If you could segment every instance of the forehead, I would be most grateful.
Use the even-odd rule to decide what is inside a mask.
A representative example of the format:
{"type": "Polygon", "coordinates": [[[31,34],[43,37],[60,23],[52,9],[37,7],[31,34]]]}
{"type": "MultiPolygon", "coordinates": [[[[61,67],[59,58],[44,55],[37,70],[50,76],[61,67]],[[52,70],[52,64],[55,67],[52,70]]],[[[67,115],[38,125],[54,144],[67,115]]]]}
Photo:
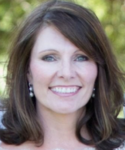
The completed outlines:
{"type": "Polygon", "coordinates": [[[43,50],[50,49],[62,50],[64,51],[66,49],[70,50],[69,49],[77,50],[78,48],[71,42],[58,31],[55,27],[51,26],[47,26],[42,28],[41,29],[38,34],[36,38],[35,45],[34,43],[33,51],[35,51],[39,52],[43,50]]]}

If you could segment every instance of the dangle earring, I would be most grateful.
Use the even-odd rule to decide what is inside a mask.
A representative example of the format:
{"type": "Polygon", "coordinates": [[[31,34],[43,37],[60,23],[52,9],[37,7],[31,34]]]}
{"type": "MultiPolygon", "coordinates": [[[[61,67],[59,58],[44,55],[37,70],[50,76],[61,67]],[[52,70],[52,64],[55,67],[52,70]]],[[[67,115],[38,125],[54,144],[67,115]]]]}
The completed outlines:
{"type": "Polygon", "coordinates": [[[93,90],[92,96],[94,99],[95,95],[95,87],[93,90]]]}
{"type": "Polygon", "coordinates": [[[32,98],[34,96],[33,91],[33,87],[29,82],[29,96],[32,98]]]}

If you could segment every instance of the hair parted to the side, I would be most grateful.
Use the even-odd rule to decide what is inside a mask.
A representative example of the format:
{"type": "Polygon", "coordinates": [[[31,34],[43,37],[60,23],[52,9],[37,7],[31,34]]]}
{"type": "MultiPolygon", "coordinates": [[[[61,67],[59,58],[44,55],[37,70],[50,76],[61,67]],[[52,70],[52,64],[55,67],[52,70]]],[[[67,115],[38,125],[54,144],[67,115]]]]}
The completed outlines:
{"type": "Polygon", "coordinates": [[[0,139],[4,142],[10,144],[14,144],[19,145],[26,141],[30,140],[41,144],[44,140],[44,131],[42,130],[37,117],[35,103],[35,96],[31,99],[29,96],[27,78],[28,67],[30,62],[30,55],[36,39],[36,37],[40,29],[44,26],[53,26],[82,51],[83,51],[91,58],[96,62],[98,69],[98,76],[95,84],[96,90],[95,97],[90,99],[86,107],[86,113],[84,117],[77,123],[76,130],[76,135],[79,140],[83,143],[89,145],[94,145],[99,150],[105,150],[109,149],[112,150],[117,147],[121,145],[125,139],[125,121],[117,118],[123,104],[123,86],[125,82],[125,77],[119,69],[114,55],[113,55],[111,47],[107,38],[98,19],[93,12],[83,7],[78,5],[71,2],[64,1],[58,0],[51,0],[37,7],[24,22],[16,38],[12,48],[10,52],[8,65],[7,72],[7,76],[8,98],[6,108],[6,112],[3,118],[3,123],[6,129],[0,129],[0,139]],[[82,128],[85,123],[89,132],[92,138],[90,141],[81,136],[81,132],[82,128]]]}

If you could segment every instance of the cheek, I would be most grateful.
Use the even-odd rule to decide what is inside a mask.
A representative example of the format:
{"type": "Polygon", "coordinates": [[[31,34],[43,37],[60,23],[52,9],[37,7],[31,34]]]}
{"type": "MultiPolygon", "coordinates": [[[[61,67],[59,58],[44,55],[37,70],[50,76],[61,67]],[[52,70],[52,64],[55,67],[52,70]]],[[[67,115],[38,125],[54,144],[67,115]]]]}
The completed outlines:
{"type": "Polygon", "coordinates": [[[32,75],[33,82],[34,81],[38,81],[38,82],[42,81],[43,82],[44,81],[45,83],[45,81],[50,79],[53,75],[55,73],[55,69],[50,65],[46,65],[41,63],[36,62],[32,62],[34,63],[31,63],[30,67],[32,75]]]}
{"type": "Polygon", "coordinates": [[[94,83],[96,79],[98,73],[97,69],[97,65],[94,63],[90,64],[92,63],[90,63],[86,65],[80,69],[81,76],[83,81],[87,83],[92,83],[93,82],[94,83]]]}
{"type": "Polygon", "coordinates": [[[97,66],[93,66],[95,67],[90,67],[90,68],[87,72],[87,78],[88,80],[86,81],[91,82],[95,82],[95,81],[97,77],[97,66]]]}

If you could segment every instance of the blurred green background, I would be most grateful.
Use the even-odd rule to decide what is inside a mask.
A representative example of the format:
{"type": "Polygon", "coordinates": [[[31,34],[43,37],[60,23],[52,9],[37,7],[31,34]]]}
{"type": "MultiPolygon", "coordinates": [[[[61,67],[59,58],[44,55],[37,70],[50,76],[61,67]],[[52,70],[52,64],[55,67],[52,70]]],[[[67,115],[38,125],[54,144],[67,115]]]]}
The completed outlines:
{"type": "MultiPolygon", "coordinates": [[[[120,67],[124,70],[125,70],[125,0],[76,0],[74,1],[78,3],[93,10],[96,14],[100,20],[104,28],[106,33],[109,38],[113,48],[115,54],[116,54],[118,61],[120,67]]],[[[16,32],[21,22],[33,9],[34,8],[42,2],[42,0],[0,0],[0,98],[3,95],[5,87],[6,64],[7,58],[7,54],[14,35],[16,32]]]]}

